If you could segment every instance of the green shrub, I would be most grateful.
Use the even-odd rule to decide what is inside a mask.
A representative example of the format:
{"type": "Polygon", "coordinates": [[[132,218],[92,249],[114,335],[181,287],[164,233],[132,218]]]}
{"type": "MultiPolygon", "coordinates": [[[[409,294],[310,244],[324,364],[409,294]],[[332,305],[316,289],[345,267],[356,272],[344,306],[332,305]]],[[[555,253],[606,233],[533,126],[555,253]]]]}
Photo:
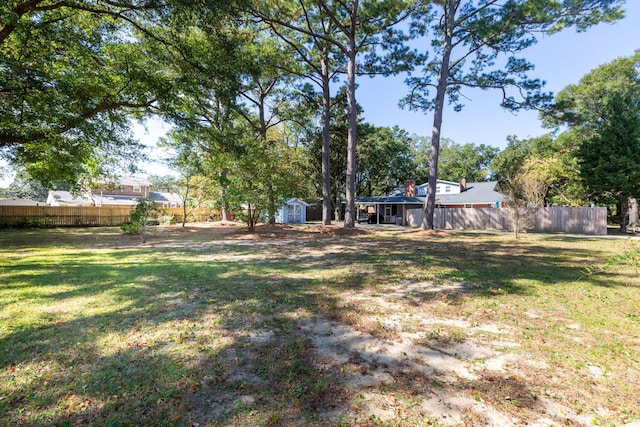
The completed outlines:
{"type": "Polygon", "coordinates": [[[172,215],[161,215],[157,217],[159,225],[170,225],[174,224],[174,216],[172,215]]]}
{"type": "Polygon", "coordinates": [[[35,229],[42,228],[46,228],[48,225],[48,221],[45,219],[28,219],[22,224],[24,228],[35,229]]]}
{"type": "Polygon", "coordinates": [[[124,232],[132,234],[143,234],[143,242],[145,239],[145,231],[148,220],[151,213],[157,209],[155,203],[152,199],[146,198],[139,198],[135,209],[130,213],[129,221],[121,226],[121,228],[124,232]]]}

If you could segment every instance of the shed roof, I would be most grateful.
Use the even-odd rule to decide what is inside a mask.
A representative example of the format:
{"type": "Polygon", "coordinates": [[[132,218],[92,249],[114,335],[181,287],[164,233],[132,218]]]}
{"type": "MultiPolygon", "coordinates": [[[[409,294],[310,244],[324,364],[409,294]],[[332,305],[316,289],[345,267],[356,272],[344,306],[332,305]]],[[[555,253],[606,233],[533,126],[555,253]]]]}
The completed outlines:
{"type": "Polygon", "coordinates": [[[304,206],[308,206],[310,205],[303,200],[298,198],[289,198],[284,201],[285,204],[290,205],[299,204],[304,206]]]}

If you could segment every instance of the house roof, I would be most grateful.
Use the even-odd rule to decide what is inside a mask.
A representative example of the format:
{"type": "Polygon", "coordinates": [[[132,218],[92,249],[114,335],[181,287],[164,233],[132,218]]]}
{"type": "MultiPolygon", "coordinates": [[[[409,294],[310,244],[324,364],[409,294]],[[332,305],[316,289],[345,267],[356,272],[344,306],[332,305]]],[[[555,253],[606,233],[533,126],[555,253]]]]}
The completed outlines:
{"type": "MultiPolygon", "coordinates": [[[[467,183],[466,190],[460,193],[444,194],[441,193],[436,195],[437,203],[442,205],[459,204],[491,204],[497,202],[501,202],[506,199],[506,196],[496,191],[497,181],[492,181],[488,182],[479,182],[467,183]]],[[[415,204],[424,204],[425,196],[423,195],[416,197],[408,197],[404,195],[404,189],[402,189],[402,194],[398,195],[384,196],[364,197],[356,198],[356,202],[364,204],[398,204],[402,205],[415,204]]],[[[395,190],[392,194],[396,194],[395,190]]]]}
{"type": "Polygon", "coordinates": [[[92,204],[91,201],[83,197],[78,197],[74,196],[71,192],[67,191],[49,191],[47,199],[47,204],[52,205],[56,204],[63,205],[88,206],[92,204]]]}
{"type": "Polygon", "coordinates": [[[502,202],[507,197],[496,190],[498,182],[496,181],[490,181],[488,182],[479,182],[467,183],[466,190],[458,194],[438,194],[436,197],[440,204],[456,204],[489,203],[502,202]]]}
{"type": "Polygon", "coordinates": [[[420,205],[424,204],[425,197],[410,197],[402,195],[400,196],[380,196],[362,197],[356,198],[356,203],[367,204],[388,204],[411,205],[420,205]]]}
{"type": "Polygon", "coordinates": [[[149,197],[157,202],[180,203],[182,203],[182,199],[176,193],[160,192],[150,192],[149,197]]]}
{"type": "Polygon", "coordinates": [[[28,199],[8,198],[0,198],[0,206],[44,206],[47,204],[44,202],[40,202],[33,200],[28,199]]]}
{"type": "Polygon", "coordinates": [[[129,185],[136,186],[134,185],[145,186],[150,186],[151,184],[149,180],[143,177],[131,176],[124,176],[119,179],[118,182],[121,185],[129,185]]]}
{"type": "Polygon", "coordinates": [[[122,206],[133,206],[137,205],[139,196],[113,195],[93,195],[93,198],[95,201],[96,206],[101,206],[108,205],[115,206],[113,205],[122,206]]]}

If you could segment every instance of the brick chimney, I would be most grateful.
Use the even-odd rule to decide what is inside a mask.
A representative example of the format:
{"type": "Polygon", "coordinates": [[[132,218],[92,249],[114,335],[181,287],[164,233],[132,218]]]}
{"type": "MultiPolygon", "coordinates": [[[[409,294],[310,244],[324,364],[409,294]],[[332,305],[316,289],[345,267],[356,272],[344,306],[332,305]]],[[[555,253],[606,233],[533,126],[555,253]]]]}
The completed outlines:
{"type": "Polygon", "coordinates": [[[467,183],[466,178],[462,178],[461,183],[461,192],[462,192],[466,191],[467,187],[467,183]]]}
{"type": "Polygon", "coordinates": [[[416,181],[414,180],[406,180],[405,183],[405,196],[410,197],[416,197],[416,181]]]}

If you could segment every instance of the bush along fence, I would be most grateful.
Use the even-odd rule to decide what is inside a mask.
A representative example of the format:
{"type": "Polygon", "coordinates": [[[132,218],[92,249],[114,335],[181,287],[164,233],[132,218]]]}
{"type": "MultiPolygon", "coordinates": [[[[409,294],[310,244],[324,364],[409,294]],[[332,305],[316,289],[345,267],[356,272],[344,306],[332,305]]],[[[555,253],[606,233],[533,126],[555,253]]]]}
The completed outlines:
{"type": "MultiPolygon", "coordinates": [[[[46,227],[83,226],[121,226],[129,221],[132,207],[68,207],[46,206],[0,206],[0,227],[33,227],[42,228],[46,227]]],[[[210,209],[201,208],[188,212],[188,221],[207,221],[216,219],[215,212],[210,209]]],[[[183,208],[163,208],[160,215],[167,217],[174,223],[182,222],[183,208]]]]}
{"type": "MultiPolygon", "coordinates": [[[[597,235],[607,235],[607,208],[559,207],[543,208],[531,209],[526,215],[526,223],[529,230],[540,232],[558,232],[597,235]]],[[[512,230],[512,216],[509,208],[436,208],[434,214],[434,228],[445,229],[488,230],[501,230],[508,231],[512,230]]],[[[407,214],[408,225],[419,226],[422,220],[422,209],[408,209],[407,214]]]]}

